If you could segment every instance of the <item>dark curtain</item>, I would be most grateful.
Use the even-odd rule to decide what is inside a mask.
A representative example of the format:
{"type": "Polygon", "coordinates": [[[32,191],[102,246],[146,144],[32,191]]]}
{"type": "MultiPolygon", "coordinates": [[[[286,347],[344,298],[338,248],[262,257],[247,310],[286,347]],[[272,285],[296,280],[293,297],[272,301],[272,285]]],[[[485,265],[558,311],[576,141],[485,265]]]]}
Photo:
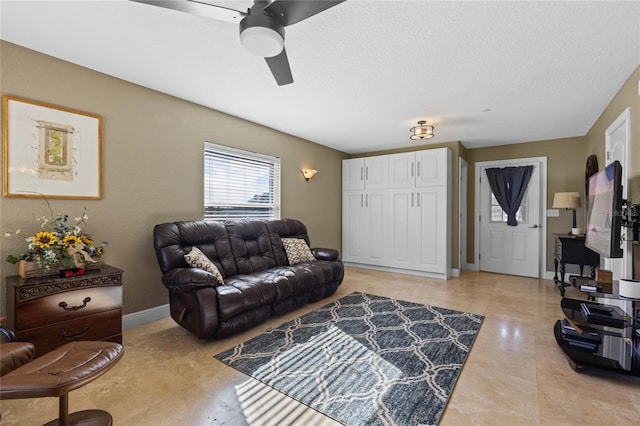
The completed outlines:
{"type": "Polygon", "coordinates": [[[533,169],[532,165],[525,166],[498,168],[487,168],[486,172],[491,189],[498,203],[507,214],[507,225],[512,226],[517,226],[516,213],[519,208],[529,182],[533,169]]]}

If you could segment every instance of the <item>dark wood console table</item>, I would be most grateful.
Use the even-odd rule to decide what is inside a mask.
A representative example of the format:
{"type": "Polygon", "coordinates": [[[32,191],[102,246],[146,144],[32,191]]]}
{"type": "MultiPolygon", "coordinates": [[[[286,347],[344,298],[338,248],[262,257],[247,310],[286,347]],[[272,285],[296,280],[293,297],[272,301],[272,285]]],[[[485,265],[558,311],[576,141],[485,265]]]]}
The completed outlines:
{"type": "Polygon", "coordinates": [[[68,278],[48,277],[24,279],[17,276],[6,277],[8,295],[7,306],[9,328],[15,332],[18,341],[27,341],[34,344],[36,351],[36,357],[48,352],[70,341],[79,340],[101,340],[122,343],[122,270],[105,264],[100,270],[89,270],[86,274],[68,278]]]}
{"type": "Polygon", "coordinates": [[[564,296],[565,288],[571,285],[565,282],[565,264],[574,264],[580,266],[580,275],[583,275],[584,266],[588,266],[591,268],[590,277],[595,277],[595,269],[600,265],[600,256],[585,246],[585,236],[576,236],[568,234],[553,234],[555,242],[554,249],[554,264],[555,270],[554,281],[562,296],[564,296]],[[558,278],[558,268],[560,271],[560,278],[558,278]]]}

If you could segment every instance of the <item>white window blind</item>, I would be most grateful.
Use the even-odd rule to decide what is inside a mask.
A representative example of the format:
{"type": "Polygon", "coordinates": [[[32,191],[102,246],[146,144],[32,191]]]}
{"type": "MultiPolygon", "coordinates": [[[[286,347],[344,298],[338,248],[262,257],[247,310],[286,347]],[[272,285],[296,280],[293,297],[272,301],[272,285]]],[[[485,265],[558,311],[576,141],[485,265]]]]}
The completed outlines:
{"type": "Polygon", "coordinates": [[[264,219],[280,219],[280,158],[273,157],[205,142],[204,151],[204,220],[264,219]]]}

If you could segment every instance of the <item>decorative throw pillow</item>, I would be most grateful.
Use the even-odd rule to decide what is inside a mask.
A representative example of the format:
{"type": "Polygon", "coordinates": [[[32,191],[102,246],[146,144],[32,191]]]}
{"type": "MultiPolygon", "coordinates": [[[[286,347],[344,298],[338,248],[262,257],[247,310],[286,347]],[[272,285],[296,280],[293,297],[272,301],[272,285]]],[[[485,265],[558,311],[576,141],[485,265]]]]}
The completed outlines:
{"type": "Polygon", "coordinates": [[[289,263],[291,265],[304,262],[312,262],[316,260],[307,244],[304,239],[294,238],[281,238],[282,242],[284,246],[289,263]]]}
{"type": "Polygon", "coordinates": [[[224,280],[222,275],[219,270],[201,250],[194,246],[189,253],[185,254],[184,257],[185,260],[191,267],[201,269],[211,273],[215,276],[217,280],[219,285],[224,285],[224,280]]]}

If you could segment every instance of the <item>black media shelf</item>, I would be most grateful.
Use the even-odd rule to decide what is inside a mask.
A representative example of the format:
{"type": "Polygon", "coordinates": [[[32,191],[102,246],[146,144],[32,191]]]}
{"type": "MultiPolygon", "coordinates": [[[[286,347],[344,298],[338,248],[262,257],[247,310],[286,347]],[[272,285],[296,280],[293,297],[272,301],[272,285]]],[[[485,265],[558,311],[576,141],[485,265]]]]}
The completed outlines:
{"type": "Polygon", "coordinates": [[[582,302],[593,303],[585,300],[562,298],[561,305],[564,316],[585,332],[598,333],[601,341],[593,351],[588,349],[574,346],[564,339],[562,328],[562,320],[558,320],[554,326],[554,335],[559,346],[568,360],[571,367],[577,372],[581,372],[588,368],[604,369],[634,376],[640,376],[640,351],[639,338],[636,334],[637,317],[635,322],[633,308],[629,316],[625,318],[624,326],[620,328],[589,323],[582,314],[580,306],[582,302]]]}

